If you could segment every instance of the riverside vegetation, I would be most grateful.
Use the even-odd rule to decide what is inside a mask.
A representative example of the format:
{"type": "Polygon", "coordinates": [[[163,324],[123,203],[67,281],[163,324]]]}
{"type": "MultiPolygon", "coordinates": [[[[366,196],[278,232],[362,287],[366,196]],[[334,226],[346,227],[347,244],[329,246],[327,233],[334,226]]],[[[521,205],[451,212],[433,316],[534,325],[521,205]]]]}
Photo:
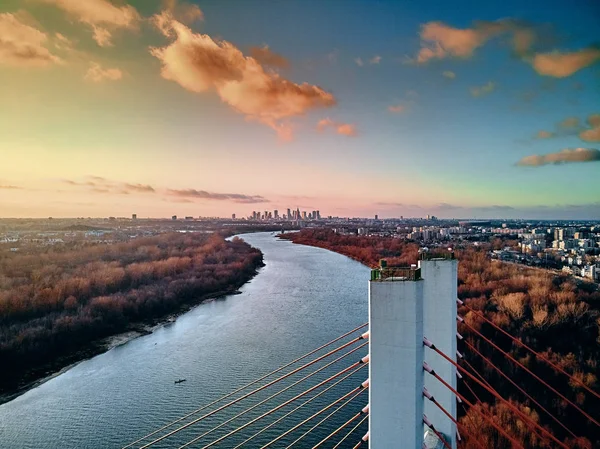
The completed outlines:
{"type": "MultiPolygon", "coordinates": [[[[470,308],[482,313],[495,324],[545,356],[593,390],[598,391],[600,386],[597,376],[600,360],[600,293],[594,284],[576,281],[571,277],[491,260],[488,255],[489,250],[501,247],[506,243],[498,239],[479,246],[467,245],[455,248],[459,260],[458,295],[470,308]]],[[[467,327],[462,324],[459,329],[466,342],[458,344],[468,363],[504,397],[570,447],[591,449],[600,446],[600,429],[527,373],[516,366],[467,327]],[[508,380],[491,367],[468,344],[483,354],[580,438],[574,438],[517,390],[508,380]]],[[[417,262],[419,244],[389,237],[374,237],[339,235],[328,229],[305,229],[298,233],[292,233],[281,236],[296,243],[321,247],[338,252],[374,268],[383,257],[389,265],[406,266],[417,262]]],[[[465,307],[458,307],[466,322],[543,379],[598,420],[600,402],[579,385],[536,358],[465,307]]],[[[503,403],[470,381],[473,393],[465,387],[465,382],[459,382],[459,392],[474,403],[474,407],[490,416],[525,448],[555,448],[555,443],[537,436],[503,403]]],[[[459,407],[460,421],[470,436],[464,434],[461,448],[509,448],[512,444],[482,418],[475,410],[459,407]]]]}
{"type": "Polygon", "coordinates": [[[58,246],[33,248],[17,252],[0,252],[0,384],[0,393],[12,392],[43,376],[75,361],[103,350],[101,339],[126,331],[144,329],[141,325],[179,311],[206,298],[233,292],[255,275],[262,262],[262,253],[237,237],[228,242],[220,234],[182,233],[169,233],[112,244],[78,243],[58,246]]]}

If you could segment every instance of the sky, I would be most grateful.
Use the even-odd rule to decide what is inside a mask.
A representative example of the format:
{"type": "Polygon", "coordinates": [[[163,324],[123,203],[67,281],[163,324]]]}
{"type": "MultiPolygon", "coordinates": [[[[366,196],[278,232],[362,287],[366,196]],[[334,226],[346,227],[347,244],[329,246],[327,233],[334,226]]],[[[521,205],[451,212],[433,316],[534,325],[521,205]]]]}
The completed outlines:
{"type": "Polygon", "coordinates": [[[600,219],[600,4],[593,0],[470,1],[296,0],[220,0],[3,0],[0,5],[0,217],[95,217],[136,215],[143,217],[250,215],[253,210],[320,210],[321,215],[399,217],[577,219],[600,219]]]}

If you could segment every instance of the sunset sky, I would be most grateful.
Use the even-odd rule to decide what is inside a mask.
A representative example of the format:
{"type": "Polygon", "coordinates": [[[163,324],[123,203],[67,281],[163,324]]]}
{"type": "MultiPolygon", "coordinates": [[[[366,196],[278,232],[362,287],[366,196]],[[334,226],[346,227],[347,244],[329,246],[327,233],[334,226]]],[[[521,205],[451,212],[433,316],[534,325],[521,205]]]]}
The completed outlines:
{"type": "Polygon", "coordinates": [[[128,216],[136,212],[139,217],[248,215],[254,210],[319,209],[322,215],[395,217],[432,215],[461,218],[600,218],[600,4],[595,0],[483,1],[233,0],[187,2],[152,0],[1,0],[0,11],[0,217],[128,216]]]}

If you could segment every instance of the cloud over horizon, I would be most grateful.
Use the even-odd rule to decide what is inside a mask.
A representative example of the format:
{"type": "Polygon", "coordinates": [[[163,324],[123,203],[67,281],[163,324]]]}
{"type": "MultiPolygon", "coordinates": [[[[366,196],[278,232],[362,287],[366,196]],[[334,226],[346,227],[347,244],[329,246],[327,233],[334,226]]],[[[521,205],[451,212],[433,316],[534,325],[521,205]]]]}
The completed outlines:
{"type": "Polygon", "coordinates": [[[160,20],[163,26],[175,35],[175,40],[165,47],[152,47],[149,52],[162,62],[161,77],[177,83],[191,92],[200,93],[215,91],[222,101],[250,120],[257,121],[270,127],[276,131],[281,140],[288,141],[292,139],[292,127],[288,121],[291,118],[301,116],[313,109],[333,107],[336,103],[335,97],[318,86],[305,83],[297,84],[264,67],[255,58],[246,56],[234,45],[224,40],[216,40],[205,34],[197,34],[178,21],[159,15],[156,20],[160,20]]]}
{"type": "Polygon", "coordinates": [[[96,193],[130,194],[131,193],[155,193],[156,191],[152,186],[143,184],[112,181],[102,177],[96,176],[87,176],[85,181],[78,181],[70,179],[66,179],[60,180],[65,184],[77,187],[86,187],[90,191],[96,193]]]}
{"type": "Polygon", "coordinates": [[[119,195],[140,194],[161,194],[178,202],[194,202],[191,200],[204,200],[227,201],[243,204],[265,203],[270,201],[261,195],[249,195],[237,193],[219,193],[203,190],[191,189],[159,188],[146,184],[115,181],[109,180],[103,177],[89,175],[82,180],[62,179],[61,182],[74,187],[83,187],[88,192],[102,194],[115,194],[119,195]]]}
{"type": "Polygon", "coordinates": [[[201,190],[191,189],[168,189],[166,195],[179,198],[186,198],[222,201],[231,201],[235,203],[249,204],[270,202],[269,200],[259,195],[248,195],[236,193],[218,193],[201,190]]]}
{"type": "Polygon", "coordinates": [[[535,167],[552,164],[557,164],[583,162],[589,162],[600,161],[600,150],[588,148],[579,148],[569,149],[567,148],[555,153],[550,153],[543,155],[533,155],[527,156],[518,161],[516,165],[521,166],[528,166],[535,167]]]}
{"type": "Polygon", "coordinates": [[[480,219],[510,219],[515,218],[544,219],[572,219],[576,213],[584,219],[600,219],[600,202],[595,202],[584,204],[559,204],[515,205],[500,205],[496,204],[484,205],[461,205],[445,203],[440,203],[429,205],[421,205],[407,204],[400,202],[375,202],[376,205],[388,208],[392,213],[385,214],[392,216],[403,215],[407,217],[421,217],[428,214],[444,218],[465,219],[472,219],[476,217],[480,219]]]}

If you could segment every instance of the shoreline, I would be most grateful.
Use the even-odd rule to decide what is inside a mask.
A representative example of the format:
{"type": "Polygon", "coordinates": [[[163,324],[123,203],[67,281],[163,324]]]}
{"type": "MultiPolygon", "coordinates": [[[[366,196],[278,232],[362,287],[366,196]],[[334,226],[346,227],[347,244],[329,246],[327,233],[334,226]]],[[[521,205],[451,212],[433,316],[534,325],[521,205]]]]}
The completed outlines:
{"type": "Polygon", "coordinates": [[[122,332],[91,342],[85,347],[71,354],[59,358],[54,363],[42,366],[28,372],[34,378],[24,384],[0,394],[0,406],[16,399],[29,391],[38,387],[73,368],[79,364],[96,356],[100,355],[140,337],[151,334],[156,330],[177,320],[180,316],[201,305],[225,297],[241,294],[240,288],[253,279],[264,265],[264,263],[256,268],[254,274],[240,285],[233,285],[232,289],[213,293],[202,296],[196,301],[181,305],[179,309],[159,318],[132,324],[122,332]],[[37,371],[41,372],[39,376],[34,375],[37,371]]]}

